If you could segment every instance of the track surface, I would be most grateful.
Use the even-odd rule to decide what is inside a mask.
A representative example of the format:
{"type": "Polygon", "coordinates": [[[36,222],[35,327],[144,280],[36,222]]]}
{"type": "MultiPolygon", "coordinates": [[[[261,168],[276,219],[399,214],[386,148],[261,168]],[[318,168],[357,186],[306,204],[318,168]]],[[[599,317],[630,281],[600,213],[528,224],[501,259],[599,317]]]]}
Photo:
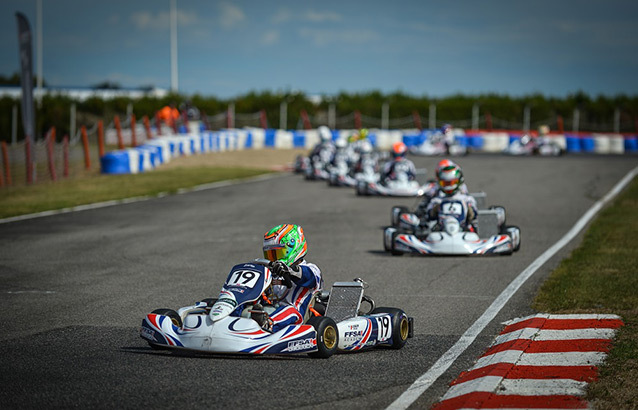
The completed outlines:
{"type": "MultiPolygon", "coordinates": [[[[391,256],[382,252],[382,228],[389,223],[392,204],[413,205],[413,199],[357,197],[353,189],[331,188],[322,182],[307,182],[297,175],[283,175],[264,181],[0,225],[0,307],[3,313],[0,337],[0,402],[3,408],[68,407],[98,408],[145,407],[245,408],[263,403],[281,408],[385,409],[441,356],[475,320],[512,279],[548,247],[558,240],[595,201],[638,163],[636,156],[567,156],[563,158],[513,158],[477,154],[460,159],[470,191],[487,191],[488,203],[506,206],[508,222],[522,228],[522,248],[514,256],[480,258],[391,256]],[[415,337],[399,352],[384,349],[334,356],[326,361],[303,357],[183,356],[151,350],[137,334],[143,316],[155,308],[183,306],[206,297],[215,297],[231,266],[261,256],[261,237],[267,229],[284,221],[303,225],[309,244],[308,260],[320,265],[327,283],[361,277],[369,283],[368,293],[381,306],[399,307],[415,318],[415,337]]],[[[529,302],[541,281],[577,243],[572,243],[536,273],[468,350],[413,406],[426,408],[443,394],[447,384],[489,345],[504,320],[530,313],[529,302]]],[[[438,158],[413,158],[418,167],[434,168],[438,158]]]]}

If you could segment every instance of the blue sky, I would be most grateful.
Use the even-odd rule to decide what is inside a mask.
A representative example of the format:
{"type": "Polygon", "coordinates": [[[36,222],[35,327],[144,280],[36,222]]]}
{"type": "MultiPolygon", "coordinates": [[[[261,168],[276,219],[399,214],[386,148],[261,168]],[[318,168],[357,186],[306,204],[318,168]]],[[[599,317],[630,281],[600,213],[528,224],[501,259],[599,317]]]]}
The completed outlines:
{"type": "MultiPolygon", "coordinates": [[[[179,92],[229,98],[249,92],[299,90],[313,95],[378,90],[385,93],[400,91],[416,96],[442,97],[455,93],[475,94],[491,92],[516,96],[538,93],[560,97],[581,90],[591,95],[638,94],[638,0],[549,0],[527,1],[501,0],[425,1],[357,1],[250,1],[178,0],[179,92]]],[[[170,88],[169,0],[43,0],[43,71],[45,80],[52,86],[90,86],[108,80],[126,87],[150,85],[170,88]]],[[[36,20],[36,0],[0,0],[0,74],[9,75],[19,70],[15,11],[26,14],[35,30],[36,20]]]]}

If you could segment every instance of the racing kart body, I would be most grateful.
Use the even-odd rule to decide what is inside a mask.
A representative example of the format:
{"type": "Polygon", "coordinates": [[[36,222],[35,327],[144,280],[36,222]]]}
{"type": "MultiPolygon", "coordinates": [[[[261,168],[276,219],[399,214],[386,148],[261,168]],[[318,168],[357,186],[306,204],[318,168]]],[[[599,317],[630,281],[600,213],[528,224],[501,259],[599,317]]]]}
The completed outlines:
{"type": "Polygon", "coordinates": [[[182,307],[176,311],[169,309],[157,309],[143,319],[139,335],[154,349],[176,349],[197,352],[241,354],[285,354],[308,353],[311,357],[328,358],[338,350],[347,351],[383,346],[400,349],[412,335],[412,320],[402,310],[393,308],[375,308],[372,299],[364,295],[364,283],[359,280],[335,283],[329,292],[324,291],[316,294],[313,300],[319,306],[325,306],[325,315],[309,315],[302,324],[288,326],[274,333],[263,330],[251,315],[251,309],[274,280],[266,260],[256,260],[252,263],[238,264],[232,268],[217,299],[205,299],[191,306],[182,307]],[[370,309],[363,314],[361,310],[363,301],[369,304],[370,309]]]}
{"type": "Polygon", "coordinates": [[[544,156],[559,156],[564,154],[564,149],[554,142],[542,137],[533,138],[527,135],[525,135],[518,139],[514,139],[503,152],[505,154],[517,156],[539,155],[544,156]]]}
{"type": "Polygon", "coordinates": [[[491,207],[485,210],[479,209],[476,227],[466,224],[467,212],[467,205],[456,199],[442,200],[437,222],[433,223],[425,223],[414,214],[400,214],[401,227],[389,227],[384,230],[384,249],[394,255],[400,255],[404,253],[415,253],[423,255],[482,255],[511,254],[520,248],[520,227],[505,225],[505,209],[501,207],[491,207]],[[408,230],[403,227],[409,225],[408,230]]]}
{"type": "Polygon", "coordinates": [[[372,160],[363,161],[359,169],[350,170],[346,164],[341,164],[331,169],[328,183],[333,186],[343,186],[356,187],[359,181],[367,182],[374,182],[378,181],[380,176],[376,169],[376,160],[372,160]]]}
{"type": "MultiPolygon", "coordinates": [[[[417,180],[410,180],[405,172],[397,170],[395,179],[388,179],[382,182],[378,177],[375,181],[363,180],[359,180],[355,187],[357,195],[364,196],[370,195],[383,196],[410,197],[420,196],[424,195],[429,186],[428,184],[422,185],[417,180]]],[[[417,174],[424,174],[428,171],[425,169],[416,169],[417,174]]]]}

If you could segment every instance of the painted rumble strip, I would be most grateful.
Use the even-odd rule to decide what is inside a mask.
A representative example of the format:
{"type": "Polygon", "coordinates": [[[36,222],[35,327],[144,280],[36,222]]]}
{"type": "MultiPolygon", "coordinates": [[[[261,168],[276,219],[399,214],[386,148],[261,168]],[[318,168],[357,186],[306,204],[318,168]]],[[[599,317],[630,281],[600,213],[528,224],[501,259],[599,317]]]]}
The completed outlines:
{"type": "Polygon", "coordinates": [[[507,407],[526,408],[587,408],[588,404],[582,397],[587,384],[597,378],[597,365],[603,361],[610,347],[610,340],[618,327],[624,323],[617,315],[566,315],[570,318],[559,315],[537,315],[509,322],[491,347],[479,358],[474,366],[456,379],[438,404],[432,406],[436,410],[507,407]],[[563,330],[567,339],[538,340],[545,328],[549,329],[557,335],[563,330]],[[502,342],[501,337],[514,334],[525,338],[502,342]],[[536,332],[530,335],[521,331],[536,332]]]}
{"type": "MultiPolygon", "coordinates": [[[[574,238],[593,218],[602,208],[627,186],[638,173],[638,167],[633,169],[614,186],[611,191],[593,205],[562,238],[543,253],[515,278],[494,301],[488,308],[466,331],[455,344],[436,361],[433,366],[422,375],[400,396],[387,408],[391,410],[401,410],[406,409],[436,381],[473,342],[483,330],[494,318],[517,291],[539,268],[574,238]]],[[[506,403],[502,403],[501,407],[506,407],[506,403]]],[[[534,407],[530,403],[527,407],[534,407]]]]}

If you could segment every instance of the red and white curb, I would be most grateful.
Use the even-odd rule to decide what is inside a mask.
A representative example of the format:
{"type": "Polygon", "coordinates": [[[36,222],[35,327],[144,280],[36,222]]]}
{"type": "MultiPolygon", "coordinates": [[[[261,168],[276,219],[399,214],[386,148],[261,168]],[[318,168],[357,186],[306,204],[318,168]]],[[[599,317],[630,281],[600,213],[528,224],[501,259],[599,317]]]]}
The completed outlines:
{"type": "Polygon", "coordinates": [[[616,329],[623,325],[621,318],[615,315],[561,315],[539,314],[506,322],[506,326],[489,349],[478,359],[475,365],[452,382],[449,390],[433,408],[437,410],[457,409],[520,408],[546,409],[569,408],[589,408],[588,404],[583,398],[586,385],[597,378],[597,366],[604,361],[616,329]]]}

